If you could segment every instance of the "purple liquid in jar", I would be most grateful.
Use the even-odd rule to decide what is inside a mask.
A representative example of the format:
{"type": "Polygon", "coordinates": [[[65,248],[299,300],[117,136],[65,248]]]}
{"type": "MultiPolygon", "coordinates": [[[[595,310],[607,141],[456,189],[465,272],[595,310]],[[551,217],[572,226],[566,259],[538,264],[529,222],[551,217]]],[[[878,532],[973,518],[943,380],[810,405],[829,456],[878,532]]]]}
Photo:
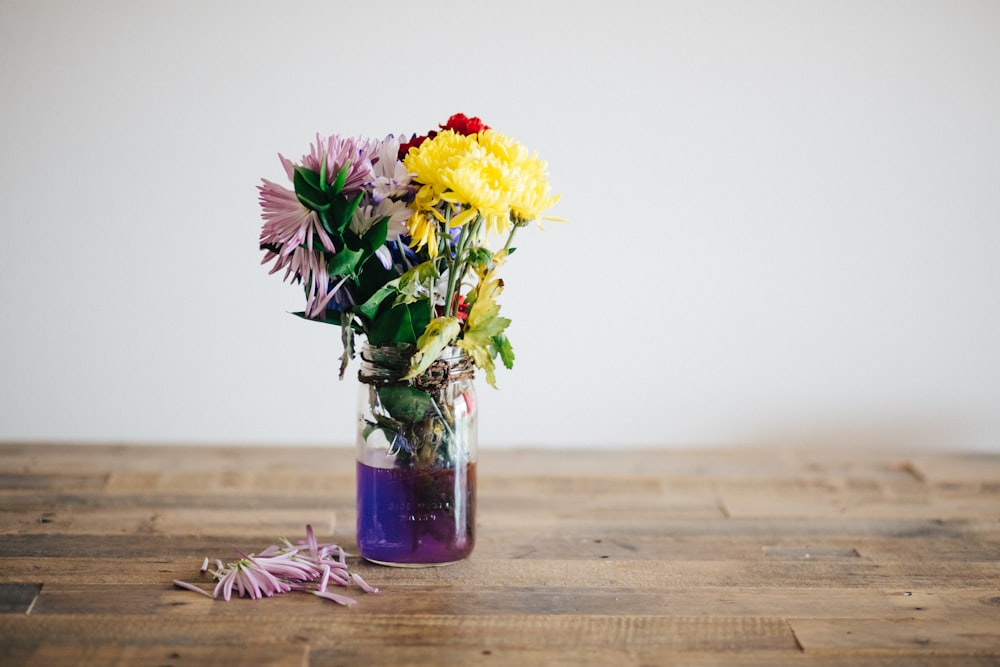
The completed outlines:
{"type": "Polygon", "coordinates": [[[466,558],[473,549],[475,537],[474,529],[476,476],[474,463],[454,468],[425,469],[407,468],[375,468],[359,462],[357,466],[357,539],[361,555],[368,560],[385,564],[426,565],[449,563],[466,558]]]}

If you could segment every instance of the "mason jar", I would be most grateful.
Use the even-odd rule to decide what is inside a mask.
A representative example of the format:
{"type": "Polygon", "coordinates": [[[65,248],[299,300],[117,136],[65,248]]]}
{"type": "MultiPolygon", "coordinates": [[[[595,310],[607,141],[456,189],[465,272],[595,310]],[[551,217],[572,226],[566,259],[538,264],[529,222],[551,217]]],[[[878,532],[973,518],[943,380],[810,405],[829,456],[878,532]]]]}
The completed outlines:
{"type": "Polygon", "coordinates": [[[372,346],[365,344],[360,353],[357,447],[357,541],[362,558],[384,565],[411,567],[444,565],[467,558],[473,550],[475,539],[477,432],[477,406],[472,359],[460,347],[446,347],[425,373],[411,380],[403,380],[415,349],[411,346],[372,346]]]}

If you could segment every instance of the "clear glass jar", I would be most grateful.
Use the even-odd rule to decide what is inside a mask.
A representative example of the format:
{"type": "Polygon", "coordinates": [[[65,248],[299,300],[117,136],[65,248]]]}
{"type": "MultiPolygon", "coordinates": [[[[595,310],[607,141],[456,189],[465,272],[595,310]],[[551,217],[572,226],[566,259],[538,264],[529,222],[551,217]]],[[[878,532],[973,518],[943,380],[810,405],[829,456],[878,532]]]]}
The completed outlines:
{"type": "Polygon", "coordinates": [[[424,374],[412,380],[402,380],[414,348],[405,346],[366,346],[362,347],[359,380],[357,455],[357,541],[362,558],[384,565],[419,567],[452,563],[468,557],[474,546],[475,528],[477,436],[477,405],[472,361],[461,348],[447,347],[424,374]]]}

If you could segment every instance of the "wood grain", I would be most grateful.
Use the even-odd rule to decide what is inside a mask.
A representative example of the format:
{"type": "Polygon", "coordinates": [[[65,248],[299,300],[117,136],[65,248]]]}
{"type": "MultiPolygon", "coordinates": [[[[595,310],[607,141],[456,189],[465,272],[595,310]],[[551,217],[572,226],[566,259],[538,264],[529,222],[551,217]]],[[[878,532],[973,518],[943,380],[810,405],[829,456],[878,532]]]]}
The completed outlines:
{"type": "Polygon", "coordinates": [[[470,560],[444,568],[393,570],[350,559],[350,565],[383,592],[346,609],[312,596],[293,594],[262,600],[215,601],[172,586],[174,578],[211,585],[198,571],[203,557],[230,559],[235,545],[254,552],[282,537],[299,538],[309,522],[322,537],[353,551],[354,499],[353,453],[349,448],[201,447],[0,443],[0,664],[5,665],[435,665],[844,665],[1000,665],[1000,454],[787,448],[631,451],[487,450],[481,454],[477,548],[470,560]]]}

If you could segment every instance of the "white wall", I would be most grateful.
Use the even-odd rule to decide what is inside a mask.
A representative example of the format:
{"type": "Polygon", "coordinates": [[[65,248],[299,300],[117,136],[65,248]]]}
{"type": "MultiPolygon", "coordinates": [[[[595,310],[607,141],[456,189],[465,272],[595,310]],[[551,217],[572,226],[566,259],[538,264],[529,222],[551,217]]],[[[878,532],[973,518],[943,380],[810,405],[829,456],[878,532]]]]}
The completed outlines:
{"type": "Polygon", "coordinates": [[[300,443],[351,443],[355,384],[337,381],[338,331],[285,314],[301,307],[300,292],[259,267],[257,181],[283,175],[275,154],[302,155],[315,132],[371,135],[427,130],[457,110],[477,116],[542,153],[563,200],[557,211],[573,221],[525,234],[507,272],[504,305],[518,358],[515,370],[499,374],[501,391],[480,388],[484,445],[690,445],[763,441],[888,441],[1000,449],[1000,3],[945,0],[714,2],[505,0],[501,2],[328,0],[300,2],[0,0],[0,440],[300,443]]]}

